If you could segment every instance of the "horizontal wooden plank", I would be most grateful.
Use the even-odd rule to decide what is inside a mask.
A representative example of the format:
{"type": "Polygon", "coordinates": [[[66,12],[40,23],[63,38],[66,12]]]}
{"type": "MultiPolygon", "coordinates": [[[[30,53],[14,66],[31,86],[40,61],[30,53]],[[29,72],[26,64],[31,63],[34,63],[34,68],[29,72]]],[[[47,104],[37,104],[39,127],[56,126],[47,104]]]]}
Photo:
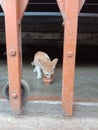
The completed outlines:
{"type": "MultiPolygon", "coordinates": [[[[30,0],[26,10],[26,12],[36,12],[34,11],[40,12],[44,11],[44,12],[48,11],[49,12],[59,12],[59,10],[56,0],[46,0],[48,1],[44,0],[40,1],[41,0],[30,0]]],[[[97,11],[98,5],[98,1],[96,0],[86,0],[86,1],[82,9],[82,12],[90,12],[88,13],[93,12],[97,12],[98,14],[98,9],[97,11]]],[[[0,12],[3,12],[1,6],[0,7],[0,12]]]]}
{"type": "Polygon", "coordinates": [[[31,10],[31,12],[36,11],[40,12],[44,11],[55,12],[59,12],[59,9],[56,3],[54,4],[55,3],[51,4],[47,3],[42,4],[38,3],[39,4],[35,3],[37,4],[31,3],[33,4],[29,4],[26,10],[26,11],[30,12],[31,10]]]}
{"type": "MultiPolygon", "coordinates": [[[[22,21],[22,32],[60,32],[58,33],[63,32],[62,19],[62,17],[50,17],[52,16],[46,17],[42,16],[36,17],[37,16],[28,17],[30,16],[25,16],[22,21]]],[[[98,15],[96,14],[80,14],[79,17],[79,21],[78,32],[81,33],[87,33],[91,32],[92,33],[96,33],[98,32],[98,28],[97,23],[98,25],[98,15]]],[[[4,32],[5,31],[4,18],[5,17],[0,17],[0,32],[4,32]]]]}
{"type": "MultiPolygon", "coordinates": [[[[22,35],[22,43],[25,44],[40,45],[50,45],[54,46],[55,45],[62,46],[63,44],[63,33],[56,33],[58,32],[51,33],[47,33],[43,32],[45,33],[41,32],[43,33],[39,32],[41,33],[37,32],[23,32],[22,35]]],[[[81,45],[98,45],[98,33],[79,33],[78,36],[78,44],[81,45]]],[[[0,44],[5,44],[5,33],[3,32],[1,33],[0,34],[0,44]]]]}
{"type": "MultiPolygon", "coordinates": [[[[62,45],[63,37],[63,33],[62,18],[60,17],[38,17],[34,16],[30,17],[29,16],[25,16],[22,21],[22,31],[23,36],[22,41],[23,39],[23,44],[37,44],[41,43],[42,44],[50,44],[50,43],[55,45],[55,43],[59,43],[57,44],[62,45]]],[[[98,45],[98,25],[97,27],[98,20],[98,15],[96,14],[89,15],[87,14],[80,14],[79,17],[79,21],[78,34],[79,32],[78,39],[78,43],[81,44],[89,44],[98,45]]],[[[0,20],[0,44],[5,44],[5,33],[4,17],[1,17],[0,20]]]]}
{"type": "Polygon", "coordinates": [[[85,4],[82,9],[81,12],[92,13],[98,13],[98,4],[85,4]]]}
{"type": "Polygon", "coordinates": [[[98,3],[98,0],[86,0],[86,3],[98,3]]]}

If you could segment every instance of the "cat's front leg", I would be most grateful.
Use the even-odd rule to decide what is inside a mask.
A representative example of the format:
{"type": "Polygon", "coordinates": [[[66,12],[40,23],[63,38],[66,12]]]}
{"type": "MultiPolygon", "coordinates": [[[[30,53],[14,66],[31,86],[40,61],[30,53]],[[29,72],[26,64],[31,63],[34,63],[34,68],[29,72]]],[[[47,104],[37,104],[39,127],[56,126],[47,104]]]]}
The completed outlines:
{"type": "Polygon", "coordinates": [[[37,72],[37,68],[36,65],[33,71],[33,72],[37,72]]]}
{"type": "Polygon", "coordinates": [[[41,69],[39,66],[36,66],[37,75],[37,79],[41,79],[42,76],[41,69]]]}

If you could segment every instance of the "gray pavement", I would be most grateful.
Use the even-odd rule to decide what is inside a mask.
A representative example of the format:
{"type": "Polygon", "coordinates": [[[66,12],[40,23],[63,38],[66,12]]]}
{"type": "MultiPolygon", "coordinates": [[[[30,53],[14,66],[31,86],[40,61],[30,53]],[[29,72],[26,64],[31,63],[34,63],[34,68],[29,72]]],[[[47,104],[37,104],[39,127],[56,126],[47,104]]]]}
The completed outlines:
{"type": "MultiPolygon", "coordinates": [[[[12,115],[10,107],[9,102],[3,99],[0,99],[0,130],[98,130],[98,103],[90,103],[92,104],[86,103],[74,103],[73,114],[73,116],[69,117],[66,116],[62,109],[62,103],[58,101],[57,102],[47,101],[28,101],[23,107],[23,111],[21,115],[12,115]]],[[[75,98],[91,100],[98,100],[98,69],[97,65],[89,65],[83,64],[85,65],[80,65],[76,66],[75,83],[75,94],[74,96],[75,98]]],[[[26,64],[24,64],[23,71],[23,75],[25,80],[29,83],[30,87],[30,91],[29,96],[37,96],[35,95],[42,96],[56,96],[61,97],[62,74],[62,70],[61,66],[58,65],[56,69],[54,81],[52,85],[47,87],[43,84],[41,80],[39,81],[36,80],[36,74],[33,73],[33,69],[29,62],[26,64]]],[[[0,97],[3,97],[2,93],[3,85],[7,80],[7,68],[6,61],[1,59],[0,64],[0,97]]]]}
{"type": "Polygon", "coordinates": [[[61,102],[43,101],[29,101],[24,105],[22,114],[20,115],[13,115],[10,110],[9,102],[3,99],[1,100],[0,101],[0,130],[98,130],[98,104],[90,106],[86,105],[88,104],[80,105],[78,104],[80,103],[75,103],[74,106],[74,111],[73,116],[69,117],[65,115],[63,111],[61,106],[61,102]]]}

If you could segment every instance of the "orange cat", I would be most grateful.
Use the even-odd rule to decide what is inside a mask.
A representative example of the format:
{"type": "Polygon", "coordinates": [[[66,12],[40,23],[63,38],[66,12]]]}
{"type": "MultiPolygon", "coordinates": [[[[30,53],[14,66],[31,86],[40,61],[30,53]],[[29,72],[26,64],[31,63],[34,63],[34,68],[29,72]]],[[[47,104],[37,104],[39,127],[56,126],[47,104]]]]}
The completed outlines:
{"type": "Polygon", "coordinates": [[[54,74],[54,70],[56,65],[58,61],[58,60],[56,57],[55,59],[51,61],[49,57],[45,52],[39,51],[34,55],[34,58],[33,62],[30,63],[35,66],[34,71],[35,72],[37,72],[37,79],[41,79],[42,75],[42,71],[43,73],[43,75],[48,78],[52,78],[50,77],[54,74]]]}

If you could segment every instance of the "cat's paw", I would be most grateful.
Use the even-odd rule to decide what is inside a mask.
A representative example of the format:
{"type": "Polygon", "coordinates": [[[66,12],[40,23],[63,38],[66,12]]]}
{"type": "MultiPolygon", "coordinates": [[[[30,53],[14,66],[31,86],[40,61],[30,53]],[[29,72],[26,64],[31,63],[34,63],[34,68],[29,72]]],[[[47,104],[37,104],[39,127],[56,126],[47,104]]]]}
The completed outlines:
{"type": "Polygon", "coordinates": [[[42,77],[41,76],[37,76],[37,79],[41,79],[42,77]]]}

